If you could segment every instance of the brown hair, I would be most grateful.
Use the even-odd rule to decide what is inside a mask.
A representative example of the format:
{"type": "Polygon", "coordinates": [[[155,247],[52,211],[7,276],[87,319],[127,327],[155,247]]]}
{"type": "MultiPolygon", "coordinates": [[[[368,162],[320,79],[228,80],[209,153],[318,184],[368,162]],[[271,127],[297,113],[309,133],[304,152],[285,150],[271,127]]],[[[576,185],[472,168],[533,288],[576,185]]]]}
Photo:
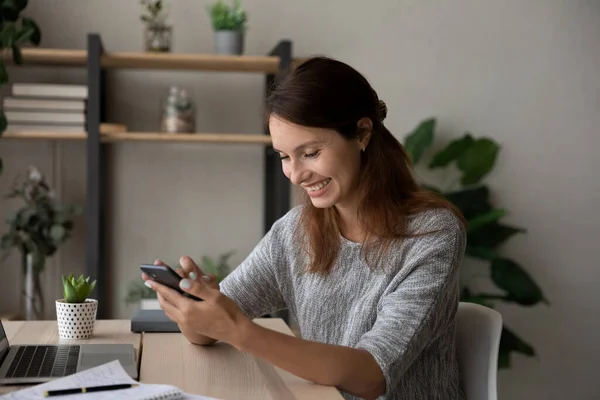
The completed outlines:
{"type": "MultiPolygon", "coordinates": [[[[277,77],[269,92],[266,104],[266,125],[271,114],[302,126],[333,129],[348,140],[355,140],[361,136],[356,123],[363,117],[371,118],[373,125],[372,134],[365,151],[361,153],[361,175],[359,179],[358,220],[367,235],[362,245],[363,253],[368,264],[373,268],[392,243],[415,234],[407,231],[406,224],[407,217],[418,212],[441,207],[452,211],[464,222],[464,218],[456,207],[439,195],[421,188],[413,178],[410,158],[401,144],[383,124],[387,109],[367,80],[357,71],[345,63],[325,57],[314,57],[294,65],[277,77]]],[[[298,233],[303,232],[301,239],[310,255],[308,271],[327,274],[337,259],[340,243],[339,216],[334,206],[326,209],[314,207],[305,192],[298,233]]]]}

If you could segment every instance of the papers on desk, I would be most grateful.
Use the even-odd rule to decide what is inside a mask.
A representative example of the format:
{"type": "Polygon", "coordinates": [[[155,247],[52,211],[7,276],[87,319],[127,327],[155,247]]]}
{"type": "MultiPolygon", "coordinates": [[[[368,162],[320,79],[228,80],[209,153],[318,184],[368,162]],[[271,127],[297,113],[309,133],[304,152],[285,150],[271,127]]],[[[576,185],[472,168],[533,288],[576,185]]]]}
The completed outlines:
{"type": "Polygon", "coordinates": [[[79,400],[122,399],[149,400],[160,399],[171,400],[218,400],[213,398],[183,393],[178,387],[161,384],[147,384],[139,383],[139,387],[118,390],[56,396],[45,398],[43,393],[48,390],[64,389],[117,384],[137,384],[138,382],[131,378],[122,367],[118,360],[49,382],[10,393],[0,397],[3,400],[38,400],[42,399],[55,400],[79,400]]]}

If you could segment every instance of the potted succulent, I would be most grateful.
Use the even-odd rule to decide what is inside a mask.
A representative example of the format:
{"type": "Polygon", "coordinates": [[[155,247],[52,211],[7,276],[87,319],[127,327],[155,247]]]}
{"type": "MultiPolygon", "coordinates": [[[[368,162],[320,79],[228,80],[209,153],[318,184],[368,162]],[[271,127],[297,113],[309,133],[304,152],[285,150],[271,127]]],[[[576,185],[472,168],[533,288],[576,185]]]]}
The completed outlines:
{"type": "Polygon", "coordinates": [[[62,274],[63,293],[64,297],[56,301],[56,308],[59,336],[63,339],[86,339],[92,336],[96,319],[98,304],[98,300],[87,298],[96,286],[96,281],[91,282],[91,277],[85,278],[83,274],[76,278],[71,274],[67,277],[62,274]]]}
{"type": "Polygon", "coordinates": [[[240,0],[234,0],[234,5],[231,7],[225,4],[222,0],[219,0],[209,7],[209,12],[213,29],[215,33],[214,40],[214,49],[217,54],[226,54],[241,55],[244,50],[244,37],[246,29],[247,15],[241,6],[240,0]]]}
{"type": "Polygon", "coordinates": [[[17,176],[10,192],[6,197],[10,199],[20,199],[24,202],[21,207],[11,214],[7,215],[8,231],[1,236],[0,246],[2,250],[8,253],[12,248],[17,248],[20,252],[23,275],[22,290],[22,309],[23,317],[27,320],[36,320],[44,318],[44,299],[42,291],[42,274],[45,268],[46,258],[53,256],[60,246],[71,237],[74,226],[74,217],[82,212],[81,207],[57,202],[53,191],[38,168],[31,165],[27,170],[25,177],[17,176]]]}
{"type": "Polygon", "coordinates": [[[141,21],[145,24],[145,50],[151,52],[169,52],[171,49],[172,33],[172,27],[167,24],[166,19],[168,14],[165,6],[163,0],[141,0],[141,4],[144,12],[140,17],[141,21]]]}

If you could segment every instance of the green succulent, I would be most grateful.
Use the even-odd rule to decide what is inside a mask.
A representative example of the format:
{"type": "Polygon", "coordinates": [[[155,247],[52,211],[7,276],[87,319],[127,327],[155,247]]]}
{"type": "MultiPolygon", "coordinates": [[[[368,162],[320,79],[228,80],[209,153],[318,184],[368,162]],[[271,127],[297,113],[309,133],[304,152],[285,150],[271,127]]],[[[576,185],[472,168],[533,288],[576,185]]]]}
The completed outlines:
{"type": "Polygon", "coordinates": [[[219,0],[208,8],[210,16],[212,22],[212,26],[215,31],[223,30],[238,31],[243,31],[246,29],[247,13],[242,9],[240,0],[235,0],[233,6],[226,5],[222,0],[219,0]]]}
{"type": "Polygon", "coordinates": [[[76,278],[71,274],[67,277],[62,274],[62,280],[64,292],[64,301],[67,303],[84,303],[96,285],[96,280],[90,283],[91,277],[85,278],[83,274],[76,278]]]}

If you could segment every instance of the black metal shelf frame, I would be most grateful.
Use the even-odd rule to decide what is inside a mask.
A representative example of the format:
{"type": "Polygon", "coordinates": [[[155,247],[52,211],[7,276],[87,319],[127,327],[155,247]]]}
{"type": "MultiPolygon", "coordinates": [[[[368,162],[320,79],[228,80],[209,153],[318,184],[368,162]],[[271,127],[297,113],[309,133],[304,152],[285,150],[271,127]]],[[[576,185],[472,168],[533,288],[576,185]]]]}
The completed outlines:
{"type": "MultiPolygon", "coordinates": [[[[94,33],[87,36],[87,83],[88,87],[86,157],[87,168],[86,177],[87,182],[85,212],[86,227],[85,246],[85,274],[93,277],[97,280],[96,295],[98,302],[97,318],[101,319],[110,318],[109,279],[110,270],[107,266],[107,251],[105,226],[107,182],[106,147],[111,144],[101,143],[100,124],[106,121],[106,92],[107,74],[101,63],[104,50],[100,34],[94,33]]],[[[279,157],[270,145],[265,145],[264,160],[264,233],[268,231],[274,222],[285,214],[290,208],[290,183],[283,173],[279,157]]],[[[292,43],[288,40],[281,40],[269,55],[280,57],[279,72],[285,69],[292,63],[292,43]]],[[[276,76],[269,72],[265,77],[265,94],[276,76]]],[[[287,311],[278,314],[287,320],[287,311]]]]}

